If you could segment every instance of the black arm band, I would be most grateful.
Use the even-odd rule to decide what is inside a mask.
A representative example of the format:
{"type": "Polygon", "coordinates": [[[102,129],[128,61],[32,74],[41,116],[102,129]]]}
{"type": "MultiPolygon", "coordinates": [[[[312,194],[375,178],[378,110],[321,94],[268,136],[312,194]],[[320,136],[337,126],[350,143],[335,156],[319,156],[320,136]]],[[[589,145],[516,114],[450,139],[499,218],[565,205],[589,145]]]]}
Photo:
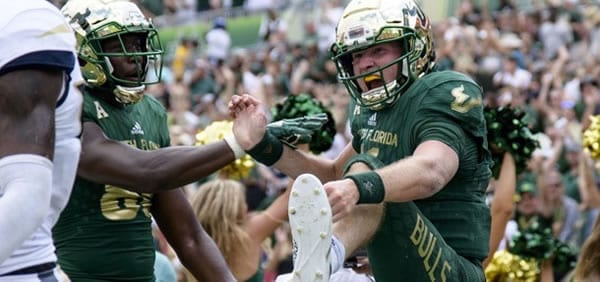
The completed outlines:
{"type": "Polygon", "coordinates": [[[247,152],[249,155],[259,162],[264,164],[270,166],[277,162],[280,159],[283,152],[283,146],[282,142],[273,135],[267,131],[260,142],[248,151],[247,152]]]}
{"type": "Polygon", "coordinates": [[[359,194],[359,198],[357,204],[374,204],[383,202],[385,195],[385,190],[383,182],[379,174],[374,171],[346,175],[345,177],[353,180],[357,187],[359,194]]]}

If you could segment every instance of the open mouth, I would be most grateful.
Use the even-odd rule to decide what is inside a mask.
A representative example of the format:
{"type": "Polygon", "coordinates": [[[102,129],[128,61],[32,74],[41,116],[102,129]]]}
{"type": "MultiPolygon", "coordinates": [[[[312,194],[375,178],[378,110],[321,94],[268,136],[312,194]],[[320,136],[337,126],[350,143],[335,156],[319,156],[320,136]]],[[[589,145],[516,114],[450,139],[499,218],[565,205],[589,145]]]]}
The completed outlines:
{"type": "Polygon", "coordinates": [[[383,84],[384,86],[384,82],[381,76],[374,74],[370,74],[372,75],[367,75],[364,79],[364,81],[366,85],[368,90],[371,90],[382,86],[383,84]]]}

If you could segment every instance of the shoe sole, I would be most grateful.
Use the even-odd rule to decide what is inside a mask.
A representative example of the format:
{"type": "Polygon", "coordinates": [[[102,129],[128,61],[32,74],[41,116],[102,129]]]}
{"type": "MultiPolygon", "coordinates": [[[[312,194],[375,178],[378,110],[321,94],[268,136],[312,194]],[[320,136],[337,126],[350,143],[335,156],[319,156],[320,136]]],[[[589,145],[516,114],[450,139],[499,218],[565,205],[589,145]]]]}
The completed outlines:
{"type": "Polygon", "coordinates": [[[331,245],[332,235],[332,217],[331,208],[328,201],[326,193],[320,180],[312,174],[302,174],[297,178],[293,184],[288,204],[288,213],[292,236],[297,251],[294,261],[294,270],[290,281],[296,282],[329,281],[330,264],[328,254],[331,245]]]}

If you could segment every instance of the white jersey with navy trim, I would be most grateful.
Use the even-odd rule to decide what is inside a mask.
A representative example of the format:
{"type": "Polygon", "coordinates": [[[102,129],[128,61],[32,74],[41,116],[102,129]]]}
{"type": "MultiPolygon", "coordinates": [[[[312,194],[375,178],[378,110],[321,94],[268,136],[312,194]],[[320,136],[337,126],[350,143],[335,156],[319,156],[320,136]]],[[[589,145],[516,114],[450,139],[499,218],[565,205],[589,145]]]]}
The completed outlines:
{"type": "Polygon", "coordinates": [[[0,73],[8,72],[13,69],[26,68],[30,65],[55,67],[65,69],[66,73],[64,90],[57,100],[57,104],[55,121],[56,125],[55,146],[53,165],[53,179],[50,210],[41,227],[36,230],[32,236],[5,261],[0,263],[0,275],[31,266],[49,262],[57,262],[52,241],[51,230],[68,201],[72,188],[76,172],[81,146],[79,138],[82,129],[81,124],[82,96],[77,87],[83,81],[74,51],[76,43],[74,33],[58,9],[50,3],[44,0],[19,0],[17,1],[0,1],[0,73]]]}

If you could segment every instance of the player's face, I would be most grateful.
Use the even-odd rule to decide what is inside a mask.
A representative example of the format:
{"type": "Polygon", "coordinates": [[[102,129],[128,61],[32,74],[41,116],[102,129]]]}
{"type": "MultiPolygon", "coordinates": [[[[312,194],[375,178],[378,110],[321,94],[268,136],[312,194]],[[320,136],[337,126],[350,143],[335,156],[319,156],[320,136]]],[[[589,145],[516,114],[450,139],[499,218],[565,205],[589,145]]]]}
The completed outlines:
{"type": "MultiPolygon", "coordinates": [[[[111,56],[110,61],[114,69],[113,71],[113,75],[118,78],[130,81],[137,81],[145,76],[146,56],[124,56],[111,56]]],[[[130,33],[128,34],[121,35],[121,39],[117,36],[107,39],[102,42],[102,48],[104,52],[111,53],[117,53],[122,54],[126,52],[128,53],[141,52],[146,51],[146,33],[130,33]]]]}
{"type": "MultiPolygon", "coordinates": [[[[352,61],[354,74],[357,75],[378,69],[390,63],[402,55],[402,51],[399,45],[394,43],[389,42],[376,45],[364,50],[352,54],[352,61]]],[[[397,76],[398,68],[394,65],[393,65],[382,70],[383,76],[382,78],[378,73],[374,73],[363,78],[358,81],[359,86],[363,92],[382,86],[394,80],[397,76]]]]}

